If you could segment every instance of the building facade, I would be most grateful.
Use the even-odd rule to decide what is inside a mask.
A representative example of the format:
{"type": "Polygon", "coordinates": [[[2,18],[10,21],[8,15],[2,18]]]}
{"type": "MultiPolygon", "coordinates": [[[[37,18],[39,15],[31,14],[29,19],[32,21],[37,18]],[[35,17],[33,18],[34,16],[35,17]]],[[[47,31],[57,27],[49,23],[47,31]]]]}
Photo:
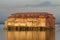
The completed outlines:
{"type": "Polygon", "coordinates": [[[15,13],[10,15],[5,22],[5,30],[6,28],[5,33],[7,40],[55,40],[55,17],[53,16],[54,15],[47,12],[21,12],[19,13],[15,13]]]}

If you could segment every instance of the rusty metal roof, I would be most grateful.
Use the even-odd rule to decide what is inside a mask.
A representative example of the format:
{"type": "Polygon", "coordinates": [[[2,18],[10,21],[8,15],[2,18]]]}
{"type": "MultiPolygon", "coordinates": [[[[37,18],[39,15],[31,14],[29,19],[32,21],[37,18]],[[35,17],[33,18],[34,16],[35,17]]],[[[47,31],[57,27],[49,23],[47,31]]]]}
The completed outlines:
{"type": "Polygon", "coordinates": [[[12,15],[7,18],[36,18],[34,17],[39,18],[41,16],[47,17],[45,16],[49,15],[53,15],[47,12],[17,12],[19,13],[10,14],[12,15]]]}

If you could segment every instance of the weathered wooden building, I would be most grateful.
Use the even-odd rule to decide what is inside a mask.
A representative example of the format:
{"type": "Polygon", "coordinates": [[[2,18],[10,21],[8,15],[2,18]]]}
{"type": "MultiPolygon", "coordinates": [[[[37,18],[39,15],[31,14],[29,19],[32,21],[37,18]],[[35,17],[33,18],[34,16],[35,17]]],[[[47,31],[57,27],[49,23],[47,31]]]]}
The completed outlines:
{"type": "Polygon", "coordinates": [[[5,33],[7,40],[55,40],[55,29],[54,31],[55,27],[55,17],[53,16],[54,15],[47,12],[21,12],[19,13],[15,13],[10,15],[5,22],[5,33]]]}

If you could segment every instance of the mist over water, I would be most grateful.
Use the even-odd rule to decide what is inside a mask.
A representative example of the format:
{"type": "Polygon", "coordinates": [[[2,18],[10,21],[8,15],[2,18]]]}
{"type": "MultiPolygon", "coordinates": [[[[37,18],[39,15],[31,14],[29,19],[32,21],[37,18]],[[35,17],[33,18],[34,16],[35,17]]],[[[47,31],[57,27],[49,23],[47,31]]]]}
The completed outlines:
{"type": "MultiPolygon", "coordinates": [[[[5,33],[4,29],[4,25],[2,24],[0,24],[0,40],[6,40],[5,35],[5,34],[4,31],[5,33]]],[[[59,27],[58,26],[60,25],[56,25],[55,28],[55,40],[60,40],[60,34],[59,27]]]]}
{"type": "Polygon", "coordinates": [[[0,24],[0,40],[5,40],[4,29],[4,25],[2,24],[0,24]]]}

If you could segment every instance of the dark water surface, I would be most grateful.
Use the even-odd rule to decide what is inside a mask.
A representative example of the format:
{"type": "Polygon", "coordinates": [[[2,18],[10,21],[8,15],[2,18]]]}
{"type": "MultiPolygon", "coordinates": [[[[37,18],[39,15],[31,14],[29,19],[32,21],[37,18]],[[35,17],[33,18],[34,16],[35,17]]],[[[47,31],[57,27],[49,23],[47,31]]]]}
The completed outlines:
{"type": "MultiPolygon", "coordinates": [[[[2,24],[0,24],[0,40],[6,40],[4,33],[5,35],[4,30],[4,25],[2,24]]],[[[60,31],[57,29],[59,29],[58,25],[56,25],[55,30],[55,40],[60,40],[60,31]]]]}

